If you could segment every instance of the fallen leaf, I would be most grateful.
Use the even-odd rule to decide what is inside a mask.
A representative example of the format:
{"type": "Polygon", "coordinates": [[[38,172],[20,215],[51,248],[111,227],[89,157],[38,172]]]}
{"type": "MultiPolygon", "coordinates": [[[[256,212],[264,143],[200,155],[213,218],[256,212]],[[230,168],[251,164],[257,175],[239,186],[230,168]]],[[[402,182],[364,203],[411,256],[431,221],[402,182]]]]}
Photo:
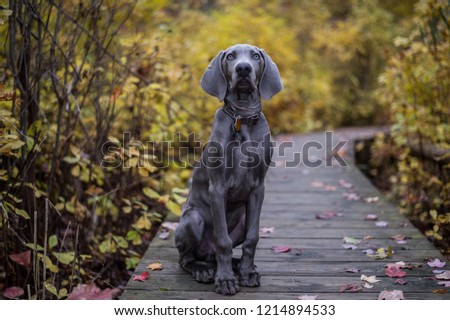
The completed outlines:
{"type": "Polygon", "coordinates": [[[388,222],[384,221],[376,221],[375,224],[376,227],[386,227],[388,226],[388,222]]]}
{"type": "Polygon", "coordinates": [[[344,180],[339,180],[339,185],[345,189],[350,189],[354,186],[352,184],[347,182],[344,180]]]}
{"type": "Polygon", "coordinates": [[[361,251],[367,255],[371,255],[375,254],[375,251],[372,249],[366,249],[361,251]]]}
{"type": "Polygon", "coordinates": [[[175,231],[178,226],[178,223],[176,222],[165,222],[162,224],[162,228],[163,227],[169,230],[175,231]]]}
{"type": "Polygon", "coordinates": [[[374,238],[374,236],[370,235],[365,236],[363,239],[366,240],[370,240],[374,238]]]}
{"type": "Polygon", "coordinates": [[[409,223],[408,222],[404,222],[400,224],[399,225],[399,226],[404,228],[409,226],[409,223]]]}
{"type": "Polygon", "coordinates": [[[277,253],[286,253],[292,250],[291,249],[291,248],[287,246],[273,246],[272,249],[273,250],[277,253]]]}
{"type": "Polygon", "coordinates": [[[374,287],[374,286],[366,282],[366,284],[365,282],[363,287],[366,288],[370,289],[374,287]]]}
{"type": "Polygon", "coordinates": [[[396,241],[396,243],[401,245],[406,244],[409,242],[405,240],[398,240],[400,241],[396,241]]]}
{"type": "Polygon", "coordinates": [[[362,274],[360,278],[361,280],[370,284],[373,284],[381,281],[382,280],[378,280],[377,281],[376,276],[367,276],[363,274],[362,274]]]}
{"type": "Polygon", "coordinates": [[[435,274],[440,274],[445,272],[445,270],[438,270],[436,269],[431,271],[435,274]]]}
{"type": "Polygon", "coordinates": [[[163,268],[162,264],[158,262],[155,262],[150,264],[146,267],[149,269],[153,271],[158,270],[162,270],[163,268]]]}
{"type": "Polygon", "coordinates": [[[378,297],[378,300],[404,300],[403,292],[400,290],[383,290],[385,291],[381,291],[378,297]]]}
{"type": "Polygon", "coordinates": [[[316,215],[316,219],[328,220],[329,219],[333,217],[337,216],[338,213],[334,211],[324,211],[326,212],[318,213],[316,215]]]}
{"type": "Polygon", "coordinates": [[[343,240],[344,243],[349,244],[358,244],[362,241],[360,240],[355,238],[349,237],[344,237],[343,240]]]}
{"type": "Polygon", "coordinates": [[[327,191],[336,191],[337,187],[332,185],[325,185],[324,189],[327,191]]]}
{"type": "Polygon", "coordinates": [[[143,272],[139,275],[133,277],[132,280],[134,281],[138,281],[142,282],[148,279],[149,277],[149,272],[145,271],[143,272]]]}
{"type": "Polygon", "coordinates": [[[343,271],[351,273],[359,273],[360,271],[359,269],[355,268],[347,268],[343,271]]]}
{"type": "Polygon", "coordinates": [[[270,234],[274,233],[274,227],[261,227],[259,230],[260,233],[265,234],[270,234]]]}
{"type": "Polygon", "coordinates": [[[362,287],[359,285],[354,283],[352,284],[347,284],[340,287],[339,293],[348,292],[357,292],[362,290],[362,287]]]}
{"type": "Polygon", "coordinates": [[[116,288],[112,289],[107,288],[107,289],[102,290],[94,284],[80,284],[74,288],[67,298],[69,300],[110,300],[114,298],[120,291],[120,290],[116,288]]]}
{"type": "Polygon", "coordinates": [[[441,268],[445,266],[446,264],[446,262],[443,262],[441,261],[437,258],[433,259],[435,260],[429,261],[427,262],[428,266],[432,267],[441,268]]]}
{"type": "Polygon", "coordinates": [[[395,234],[397,235],[390,236],[390,240],[391,239],[395,241],[402,241],[406,239],[406,236],[402,234],[395,234]]]}
{"type": "Polygon", "coordinates": [[[360,200],[360,196],[356,193],[344,193],[343,195],[347,200],[352,201],[356,201],[360,200]]]}
{"type": "Polygon", "coordinates": [[[21,253],[13,254],[9,255],[9,258],[16,263],[28,269],[29,269],[31,262],[31,250],[27,250],[27,251],[21,253]]]}
{"type": "Polygon", "coordinates": [[[450,287],[450,281],[440,281],[436,284],[441,285],[445,287],[450,287]]]}
{"type": "Polygon", "coordinates": [[[379,197],[377,196],[373,197],[367,197],[363,200],[367,203],[375,203],[379,201],[379,197]]]}
{"type": "Polygon", "coordinates": [[[298,296],[297,299],[300,300],[316,300],[316,299],[318,295],[301,295],[303,296],[298,296]]]}
{"type": "Polygon", "coordinates": [[[14,287],[10,287],[4,290],[2,294],[3,296],[9,299],[14,299],[18,298],[24,294],[24,290],[22,288],[13,286],[14,287]]]}
{"type": "Polygon", "coordinates": [[[318,188],[322,188],[324,187],[324,183],[319,181],[314,181],[309,184],[313,187],[318,188]]]}
{"type": "Polygon", "coordinates": [[[401,270],[399,266],[395,264],[388,264],[387,268],[385,269],[385,273],[388,277],[395,278],[401,278],[405,276],[406,276],[406,272],[402,270],[401,270]]]}
{"type": "Polygon", "coordinates": [[[437,279],[444,280],[450,280],[450,270],[448,270],[444,272],[435,276],[437,279]]]}
{"type": "Polygon", "coordinates": [[[403,279],[396,279],[394,283],[396,284],[403,285],[407,284],[407,281],[403,279]]]}
{"type": "MultiPolygon", "coordinates": [[[[394,252],[392,249],[393,248],[389,246],[386,250],[386,248],[378,248],[376,252],[372,253],[366,253],[367,255],[368,256],[375,259],[382,259],[393,256],[394,252]]],[[[371,249],[368,249],[367,252],[370,252],[371,249]]]]}
{"type": "Polygon", "coordinates": [[[170,234],[168,231],[165,231],[161,232],[158,236],[159,239],[163,240],[167,240],[170,234]]]}
{"type": "Polygon", "coordinates": [[[442,294],[444,294],[448,292],[448,290],[444,289],[435,289],[437,290],[432,290],[433,293],[442,294]]]}
{"type": "Polygon", "coordinates": [[[365,220],[370,221],[374,221],[378,220],[378,215],[374,214],[367,214],[365,218],[365,220]]]}
{"type": "Polygon", "coordinates": [[[342,247],[347,250],[353,250],[357,249],[357,246],[356,245],[348,244],[343,244],[342,247]]]}

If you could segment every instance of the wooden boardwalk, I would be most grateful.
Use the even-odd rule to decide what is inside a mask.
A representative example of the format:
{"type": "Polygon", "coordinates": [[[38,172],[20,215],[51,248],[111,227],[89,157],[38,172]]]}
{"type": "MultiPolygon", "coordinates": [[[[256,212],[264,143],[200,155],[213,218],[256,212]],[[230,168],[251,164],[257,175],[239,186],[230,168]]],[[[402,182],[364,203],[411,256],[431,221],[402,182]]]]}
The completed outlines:
{"type": "MultiPolygon", "coordinates": [[[[349,166],[340,166],[334,161],[332,166],[323,165],[317,168],[309,168],[303,165],[292,168],[285,168],[285,161],[293,159],[293,152],[299,152],[307,141],[316,141],[325,146],[325,133],[279,137],[278,141],[294,141],[294,148],[287,149],[284,157],[275,157],[276,168],[270,168],[266,183],[266,196],[262,211],[261,227],[273,228],[273,232],[262,235],[257,249],[256,264],[261,276],[261,286],[256,288],[241,288],[241,292],[229,298],[215,293],[213,284],[200,284],[194,281],[190,275],[182,271],[177,263],[178,254],[174,244],[172,231],[167,240],[154,239],[136,270],[135,275],[148,270],[147,265],[154,262],[162,262],[163,270],[150,272],[150,278],[144,282],[130,280],[120,298],[125,299],[295,299],[303,295],[317,295],[317,299],[376,299],[382,290],[403,290],[405,299],[450,299],[450,292],[438,293],[432,291],[444,288],[437,285],[432,269],[426,263],[427,258],[438,258],[445,261],[438,250],[398,212],[395,206],[387,201],[353,163],[353,139],[361,136],[361,130],[341,130],[334,133],[334,146],[338,139],[350,139],[343,153],[349,166]],[[406,270],[405,285],[394,284],[396,279],[385,276],[385,264],[399,262],[412,263],[416,268],[406,270]],[[380,282],[374,284],[372,288],[363,288],[357,292],[339,292],[341,287],[347,284],[364,285],[360,279],[362,274],[369,276],[375,275],[380,282]],[[393,256],[378,260],[366,255],[362,250],[369,249],[376,250],[381,247],[394,249],[393,256]],[[344,236],[362,240],[354,250],[343,248],[344,236]],[[378,221],[388,222],[386,227],[377,227],[375,221],[366,220],[367,213],[378,215],[378,221]],[[389,238],[400,234],[406,236],[406,243],[400,244],[389,238]],[[318,219],[317,215],[332,211],[338,214],[328,219],[318,219]],[[290,247],[290,252],[278,253],[271,249],[275,246],[290,247]],[[378,197],[378,201],[371,203],[364,201],[368,198],[378,197]],[[346,268],[357,268],[359,273],[346,272],[346,268]]],[[[311,148],[310,161],[326,160],[325,151],[311,148]]],[[[365,135],[373,135],[372,130],[364,130],[365,135]]],[[[236,258],[241,254],[238,247],[235,251],[236,258]]]]}

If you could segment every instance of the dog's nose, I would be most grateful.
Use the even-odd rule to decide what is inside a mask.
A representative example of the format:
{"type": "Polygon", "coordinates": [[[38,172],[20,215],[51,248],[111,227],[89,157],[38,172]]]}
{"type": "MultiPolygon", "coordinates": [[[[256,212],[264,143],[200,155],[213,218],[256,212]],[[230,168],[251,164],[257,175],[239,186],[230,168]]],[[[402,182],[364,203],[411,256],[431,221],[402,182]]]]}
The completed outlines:
{"type": "Polygon", "coordinates": [[[238,75],[242,76],[244,77],[249,75],[252,69],[251,65],[249,63],[245,62],[242,62],[237,64],[235,69],[238,75]]]}

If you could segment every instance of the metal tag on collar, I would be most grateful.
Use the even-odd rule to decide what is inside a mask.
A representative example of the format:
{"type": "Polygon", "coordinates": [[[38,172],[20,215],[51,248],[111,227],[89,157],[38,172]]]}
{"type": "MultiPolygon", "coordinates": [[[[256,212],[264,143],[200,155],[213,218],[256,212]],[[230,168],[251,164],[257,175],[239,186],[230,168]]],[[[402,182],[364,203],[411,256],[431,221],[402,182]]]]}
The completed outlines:
{"type": "Polygon", "coordinates": [[[234,128],[236,132],[240,132],[241,128],[241,118],[239,115],[235,117],[234,128]]]}

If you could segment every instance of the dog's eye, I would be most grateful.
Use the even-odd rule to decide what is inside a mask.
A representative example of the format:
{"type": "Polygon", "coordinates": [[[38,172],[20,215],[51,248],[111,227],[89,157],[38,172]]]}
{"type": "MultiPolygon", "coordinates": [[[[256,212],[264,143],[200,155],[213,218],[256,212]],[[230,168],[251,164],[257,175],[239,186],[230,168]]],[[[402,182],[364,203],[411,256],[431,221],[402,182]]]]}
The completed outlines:
{"type": "Polygon", "coordinates": [[[235,56],[234,55],[230,53],[230,55],[229,53],[226,57],[227,60],[234,60],[235,58],[235,56]]]}
{"type": "Polygon", "coordinates": [[[255,60],[259,60],[261,58],[260,54],[256,53],[253,55],[253,59],[255,60]]]}

